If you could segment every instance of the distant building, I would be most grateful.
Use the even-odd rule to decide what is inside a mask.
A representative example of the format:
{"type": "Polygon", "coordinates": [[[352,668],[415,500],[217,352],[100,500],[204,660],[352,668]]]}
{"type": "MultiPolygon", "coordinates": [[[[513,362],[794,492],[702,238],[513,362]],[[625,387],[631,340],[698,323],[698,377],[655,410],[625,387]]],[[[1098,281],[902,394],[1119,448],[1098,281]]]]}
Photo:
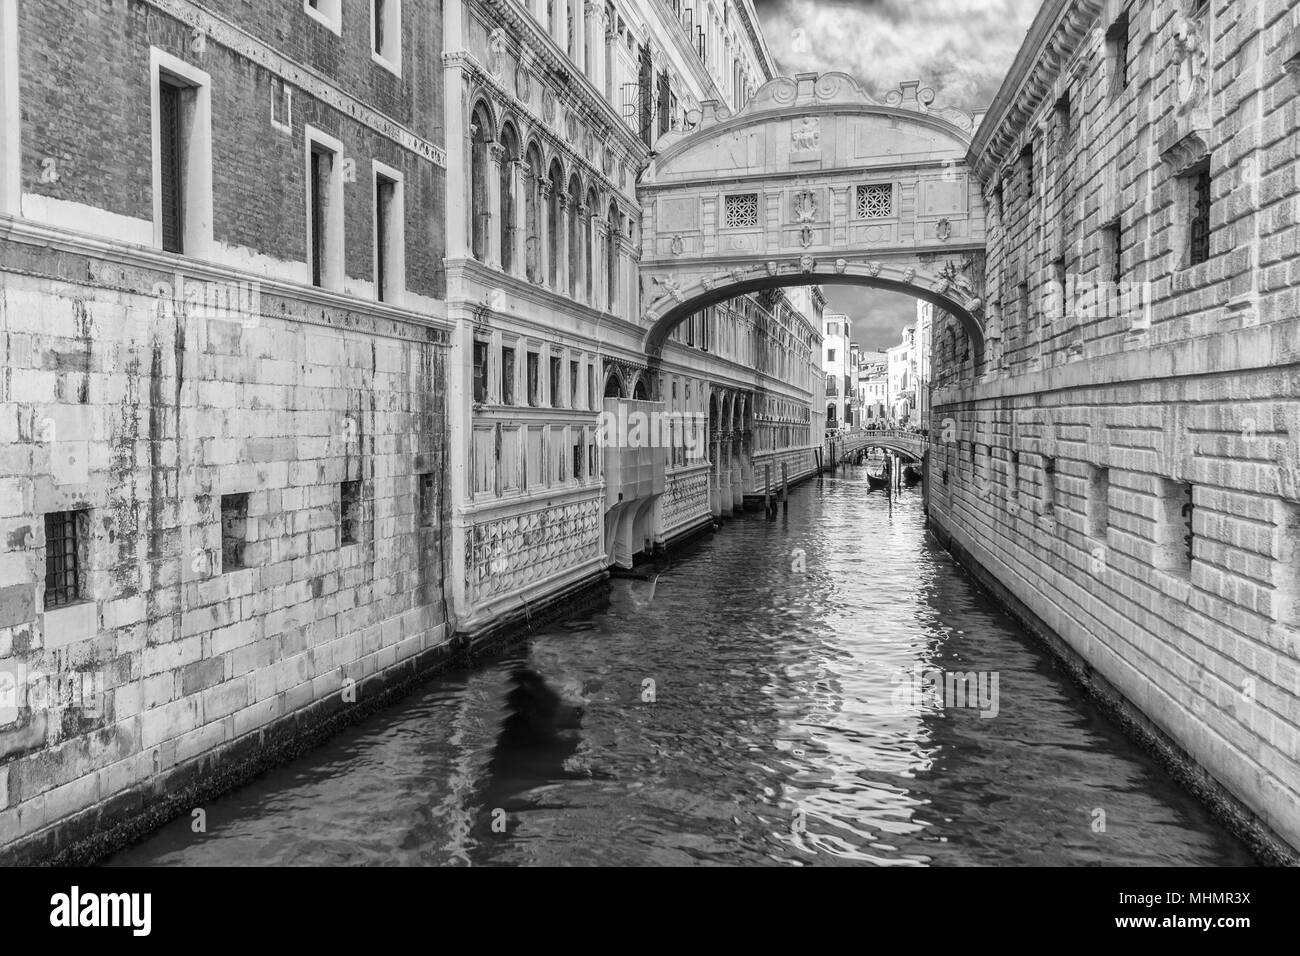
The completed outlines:
{"type": "Polygon", "coordinates": [[[823,369],[826,379],[826,429],[853,424],[853,405],[854,401],[851,356],[851,327],[852,321],[848,315],[837,313],[826,313],[823,318],[823,369]]]}

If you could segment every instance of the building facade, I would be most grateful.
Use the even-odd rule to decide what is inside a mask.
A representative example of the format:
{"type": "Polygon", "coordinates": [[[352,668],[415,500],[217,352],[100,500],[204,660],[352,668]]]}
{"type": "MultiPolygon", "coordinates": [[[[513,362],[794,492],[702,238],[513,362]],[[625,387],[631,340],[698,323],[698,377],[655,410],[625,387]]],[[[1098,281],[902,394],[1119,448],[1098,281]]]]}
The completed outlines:
{"type": "Polygon", "coordinates": [[[450,636],[449,597],[443,592],[446,519],[444,434],[447,349],[443,234],[446,164],[441,122],[441,20],[431,5],[288,0],[272,3],[55,0],[40,2],[0,1],[0,322],[0,770],[0,844],[6,859],[47,858],[110,826],[145,826],[220,778],[294,747],[297,736],[332,719],[348,699],[371,698],[400,682],[450,636]]]}
{"type": "Polygon", "coordinates": [[[1271,836],[1300,848],[1300,550],[1296,393],[1296,132],[1300,93],[1300,4],[1207,0],[1048,0],[970,149],[969,163],[982,180],[990,216],[984,346],[974,348],[948,318],[937,325],[929,509],[932,528],[1030,626],[1087,665],[1077,671],[1173,762],[1192,769],[1187,778],[1268,847],[1271,836]]]}
{"type": "Polygon", "coordinates": [[[760,458],[805,474],[821,441],[805,376],[809,351],[820,346],[820,328],[792,312],[793,297],[747,297],[717,305],[684,321],[651,359],[642,326],[641,213],[635,184],[659,137],[689,129],[704,102],[740,105],[775,72],[749,0],[721,2],[452,0],[445,5],[445,121],[450,149],[448,184],[451,211],[447,228],[448,319],[452,324],[450,409],[452,524],[449,572],[460,629],[471,635],[528,613],[535,604],[587,586],[607,573],[733,512],[757,479],[760,458]],[[622,424],[643,417],[658,424],[643,435],[622,424]]]}
{"type": "Polygon", "coordinates": [[[851,327],[852,321],[848,315],[840,313],[825,313],[822,320],[823,334],[823,372],[825,380],[826,414],[826,428],[830,430],[853,425],[854,390],[852,386],[853,376],[851,327]]]}

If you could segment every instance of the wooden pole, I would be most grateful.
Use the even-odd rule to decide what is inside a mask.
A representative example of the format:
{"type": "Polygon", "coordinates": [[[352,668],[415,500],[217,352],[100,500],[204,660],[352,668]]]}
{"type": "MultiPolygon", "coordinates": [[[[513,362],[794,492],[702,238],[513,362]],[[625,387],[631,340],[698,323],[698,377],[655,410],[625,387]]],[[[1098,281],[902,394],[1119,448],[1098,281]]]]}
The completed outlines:
{"type": "Polygon", "coordinates": [[[782,494],[783,514],[788,514],[788,464],[783,461],[781,466],[782,472],[782,494]]]}
{"type": "Polygon", "coordinates": [[[772,518],[772,507],[770,498],[771,494],[771,464],[765,464],[765,488],[764,501],[765,517],[772,518]]]}

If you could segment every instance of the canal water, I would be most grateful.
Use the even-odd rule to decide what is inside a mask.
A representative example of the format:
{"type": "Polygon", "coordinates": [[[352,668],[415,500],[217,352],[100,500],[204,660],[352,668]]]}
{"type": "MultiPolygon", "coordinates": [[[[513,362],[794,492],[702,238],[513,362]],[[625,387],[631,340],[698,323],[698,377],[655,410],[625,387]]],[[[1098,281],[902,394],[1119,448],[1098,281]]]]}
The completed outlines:
{"type": "Polygon", "coordinates": [[[920,489],[904,489],[892,503],[868,486],[863,468],[792,490],[789,513],[772,523],[753,513],[674,553],[655,579],[613,581],[610,607],[535,634],[525,647],[470,671],[449,672],[310,753],[207,805],[205,834],[186,815],[108,862],[129,865],[541,864],[1006,865],[1248,865],[1252,857],[1154,762],[1101,717],[1054,666],[1049,656],[978,590],[925,534],[920,489]]]}

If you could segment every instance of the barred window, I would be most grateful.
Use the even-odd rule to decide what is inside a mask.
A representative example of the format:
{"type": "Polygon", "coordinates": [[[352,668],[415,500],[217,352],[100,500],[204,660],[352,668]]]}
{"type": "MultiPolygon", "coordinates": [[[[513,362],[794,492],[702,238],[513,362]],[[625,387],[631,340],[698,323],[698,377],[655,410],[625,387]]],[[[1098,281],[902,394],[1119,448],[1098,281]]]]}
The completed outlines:
{"type": "Polygon", "coordinates": [[[857,199],[856,204],[857,218],[885,218],[893,215],[893,184],[878,184],[861,185],[857,187],[857,199]]]}
{"type": "Polygon", "coordinates": [[[358,480],[342,482],[340,488],[341,520],[341,544],[345,545],[358,543],[360,534],[362,518],[361,499],[361,482],[358,480]]]}
{"type": "Polygon", "coordinates": [[[221,496],[222,571],[227,572],[245,567],[244,552],[247,535],[248,493],[221,496]]]}
{"type": "Polygon", "coordinates": [[[76,511],[66,511],[45,514],[46,558],[44,608],[48,610],[76,603],[81,597],[80,552],[76,511]]]}
{"type": "Polygon", "coordinates": [[[749,193],[727,196],[725,210],[725,225],[729,228],[758,226],[758,197],[756,193],[749,193]]]}
{"type": "Polygon", "coordinates": [[[1202,163],[1189,177],[1192,195],[1190,204],[1192,215],[1190,226],[1190,263],[1194,265],[1208,261],[1210,257],[1211,217],[1211,193],[1212,183],[1208,159],[1202,163]]]}

